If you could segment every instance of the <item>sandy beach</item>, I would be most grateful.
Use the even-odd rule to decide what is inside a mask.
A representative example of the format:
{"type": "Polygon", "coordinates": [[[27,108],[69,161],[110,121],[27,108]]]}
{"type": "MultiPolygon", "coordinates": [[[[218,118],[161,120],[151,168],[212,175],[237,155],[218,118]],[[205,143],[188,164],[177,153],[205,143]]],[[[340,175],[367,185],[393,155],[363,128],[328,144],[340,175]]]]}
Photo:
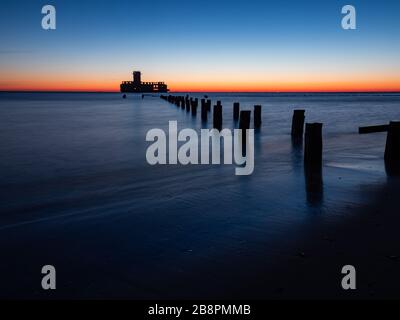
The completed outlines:
{"type": "Polygon", "coordinates": [[[272,262],[258,258],[254,259],[247,255],[237,257],[237,260],[227,262],[228,284],[221,283],[216,299],[227,295],[234,299],[350,299],[399,299],[399,291],[400,281],[399,277],[400,249],[398,228],[400,223],[396,204],[399,194],[400,178],[388,178],[387,184],[375,187],[366,187],[363,192],[370,201],[364,205],[358,206],[350,206],[343,212],[343,216],[335,224],[322,224],[310,225],[299,238],[287,242],[284,247],[274,258],[272,262]],[[357,290],[346,291],[342,289],[341,284],[342,275],[341,270],[344,265],[353,265],[357,271],[357,290]],[[238,282],[245,285],[237,287],[238,282]]]}

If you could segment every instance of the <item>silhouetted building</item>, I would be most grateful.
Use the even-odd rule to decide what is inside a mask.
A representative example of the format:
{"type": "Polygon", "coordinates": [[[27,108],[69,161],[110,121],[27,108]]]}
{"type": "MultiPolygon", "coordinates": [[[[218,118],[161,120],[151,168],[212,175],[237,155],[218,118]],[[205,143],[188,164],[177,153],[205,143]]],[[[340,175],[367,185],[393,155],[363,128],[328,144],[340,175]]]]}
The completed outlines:
{"type": "Polygon", "coordinates": [[[141,72],[139,71],[134,71],[133,73],[133,77],[134,81],[133,79],[134,84],[139,84],[140,86],[141,82],[141,72]]]}
{"type": "Polygon", "coordinates": [[[122,92],[136,92],[140,93],[157,92],[167,92],[169,91],[167,86],[168,85],[163,82],[142,82],[141,79],[141,72],[139,71],[134,71],[133,74],[133,81],[123,81],[120,86],[121,93],[122,92]]]}

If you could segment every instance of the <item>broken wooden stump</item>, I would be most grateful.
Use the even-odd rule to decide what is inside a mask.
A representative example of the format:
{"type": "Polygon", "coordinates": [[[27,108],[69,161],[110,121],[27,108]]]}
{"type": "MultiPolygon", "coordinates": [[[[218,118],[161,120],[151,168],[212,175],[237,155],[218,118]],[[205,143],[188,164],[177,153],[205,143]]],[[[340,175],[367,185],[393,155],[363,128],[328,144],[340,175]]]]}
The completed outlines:
{"type": "Polygon", "coordinates": [[[191,111],[193,116],[196,116],[197,112],[198,102],[198,98],[197,98],[191,101],[191,111]]]}
{"type": "Polygon", "coordinates": [[[384,156],[386,167],[389,173],[398,175],[400,172],[400,121],[391,121],[388,127],[388,130],[386,143],[385,154],[384,156]]]}
{"type": "Polygon", "coordinates": [[[304,160],[305,165],[317,167],[322,165],[322,152],[323,148],[322,135],[322,129],[323,123],[306,123],[305,139],[304,160]]]}
{"type": "Polygon", "coordinates": [[[373,126],[369,126],[359,127],[359,134],[366,134],[371,133],[384,132],[388,131],[389,125],[375,125],[373,126]]]}
{"type": "Polygon", "coordinates": [[[237,102],[236,101],[233,105],[233,118],[235,121],[239,120],[240,104],[237,102]]]}
{"type": "Polygon", "coordinates": [[[262,122],[261,111],[261,105],[255,105],[254,108],[254,126],[255,128],[259,128],[260,127],[262,122]]]}
{"type": "Polygon", "coordinates": [[[207,104],[205,99],[201,99],[201,118],[203,122],[207,121],[208,115],[208,111],[207,104]]]}
{"type": "Polygon", "coordinates": [[[220,130],[222,129],[222,105],[216,105],[214,106],[213,115],[213,128],[220,130]]]}
{"type": "Polygon", "coordinates": [[[305,112],[305,110],[295,110],[293,111],[292,124],[291,135],[294,139],[298,139],[298,140],[302,139],[304,130],[305,112]]]}
{"type": "Polygon", "coordinates": [[[242,150],[242,156],[245,156],[246,154],[247,131],[249,128],[250,130],[250,125],[251,111],[240,111],[239,129],[241,130],[242,150]]]}

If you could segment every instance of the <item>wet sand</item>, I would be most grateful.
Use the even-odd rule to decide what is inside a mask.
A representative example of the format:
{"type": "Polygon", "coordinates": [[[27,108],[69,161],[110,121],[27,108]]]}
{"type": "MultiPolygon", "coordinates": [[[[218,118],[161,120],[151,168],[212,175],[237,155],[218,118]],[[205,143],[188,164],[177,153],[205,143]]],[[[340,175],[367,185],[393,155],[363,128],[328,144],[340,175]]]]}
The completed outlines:
{"type": "MultiPolygon", "coordinates": [[[[303,229],[303,235],[295,239],[281,239],[279,248],[272,257],[265,257],[251,250],[241,252],[220,258],[225,262],[192,269],[192,276],[185,277],[176,283],[171,284],[171,290],[155,298],[186,299],[274,299],[400,299],[400,218],[397,203],[400,193],[400,178],[391,177],[383,186],[366,187],[362,192],[368,200],[366,204],[359,206],[348,206],[336,223],[312,224],[303,229]],[[344,265],[353,265],[356,269],[357,290],[342,290],[341,283],[342,277],[341,270],[344,265]]],[[[270,251],[274,243],[259,243],[270,251]]]]}
{"type": "Polygon", "coordinates": [[[346,208],[351,214],[349,219],[346,212],[335,224],[326,224],[311,226],[304,235],[284,249],[271,268],[263,261],[253,261],[262,268],[257,268],[258,276],[250,276],[248,285],[236,294],[241,297],[284,299],[362,299],[400,299],[400,220],[398,202],[400,194],[400,178],[389,178],[384,186],[367,188],[364,192],[368,203],[361,206],[346,208]],[[344,265],[353,265],[357,272],[357,289],[346,291],[341,288],[341,270],[344,265]],[[262,270],[265,264],[264,273],[262,270]]]}

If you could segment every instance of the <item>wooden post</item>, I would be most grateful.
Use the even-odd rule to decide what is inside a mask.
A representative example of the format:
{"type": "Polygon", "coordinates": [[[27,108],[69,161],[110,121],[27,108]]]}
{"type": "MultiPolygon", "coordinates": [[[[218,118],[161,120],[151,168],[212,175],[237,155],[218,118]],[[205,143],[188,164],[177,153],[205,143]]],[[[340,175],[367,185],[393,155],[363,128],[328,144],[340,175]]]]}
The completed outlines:
{"type": "Polygon", "coordinates": [[[213,128],[220,130],[222,129],[222,105],[216,105],[214,106],[213,115],[213,128]]]}
{"type": "Polygon", "coordinates": [[[195,116],[196,116],[197,112],[198,102],[198,98],[197,98],[193,100],[192,99],[191,107],[192,115],[195,116]]]}
{"type": "Polygon", "coordinates": [[[391,121],[389,125],[386,143],[385,156],[384,155],[385,161],[385,162],[393,167],[394,166],[398,167],[400,170],[400,121],[391,121]]]}
{"type": "Polygon", "coordinates": [[[240,104],[237,102],[235,102],[233,106],[233,118],[235,121],[239,120],[240,104]]]}
{"type": "Polygon", "coordinates": [[[242,156],[245,156],[246,154],[246,147],[247,135],[247,131],[250,127],[250,125],[251,111],[240,111],[239,129],[243,131],[241,131],[242,137],[242,156]]]}
{"type": "Polygon", "coordinates": [[[294,110],[293,112],[292,123],[291,136],[296,139],[302,139],[303,135],[304,128],[305,114],[305,110],[294,110]]]}
{"type": "Polygon", "coordinates": [[[359,127],[359,134],[365,134],[372,133],[383,132],[388,131],[389,127],[389,125],[373,125],[375,126],[371,126],[359,127]]]}
{"type": "Polygon", "coordinates": [[[261,105],[255,105],[254,108],[254,126],[255,128],[259,128],[260,127],[262,122],[261,113],[261,105]]]}
{"type": "Polygon", "coordinates": [[[210,112],[211,112],[211,101],[209,98],[207,101],[207,111],[210,112]]]}
{"type": "Polygon", "coordinates": [[[323,148],[322,135],[322,129],[323,123],[306,123],[305,139],[304,160],[305,165],[312,166],[322,166],[322,152],[323,148]]]}
{"type": "Polygon", "coordinates": [[[239,129],[245,130],[250,128],[250,125],[251,111],[240,111],[240,118],[239,125],[239,129]]]}
{"type": "Polygon", "coordinates": [[[201,117],[202,121],[207,121],[208,112],[207,111],[207,104],[205,99],[201,99],[201,117]]]}
{"type": "Polygon", "coordinates": [[[183,109],[185,109],[188,102],[189,101],[185,98],[183,98],[182,101],[181,105],[181,109],[185,110],[183,109]]]}

